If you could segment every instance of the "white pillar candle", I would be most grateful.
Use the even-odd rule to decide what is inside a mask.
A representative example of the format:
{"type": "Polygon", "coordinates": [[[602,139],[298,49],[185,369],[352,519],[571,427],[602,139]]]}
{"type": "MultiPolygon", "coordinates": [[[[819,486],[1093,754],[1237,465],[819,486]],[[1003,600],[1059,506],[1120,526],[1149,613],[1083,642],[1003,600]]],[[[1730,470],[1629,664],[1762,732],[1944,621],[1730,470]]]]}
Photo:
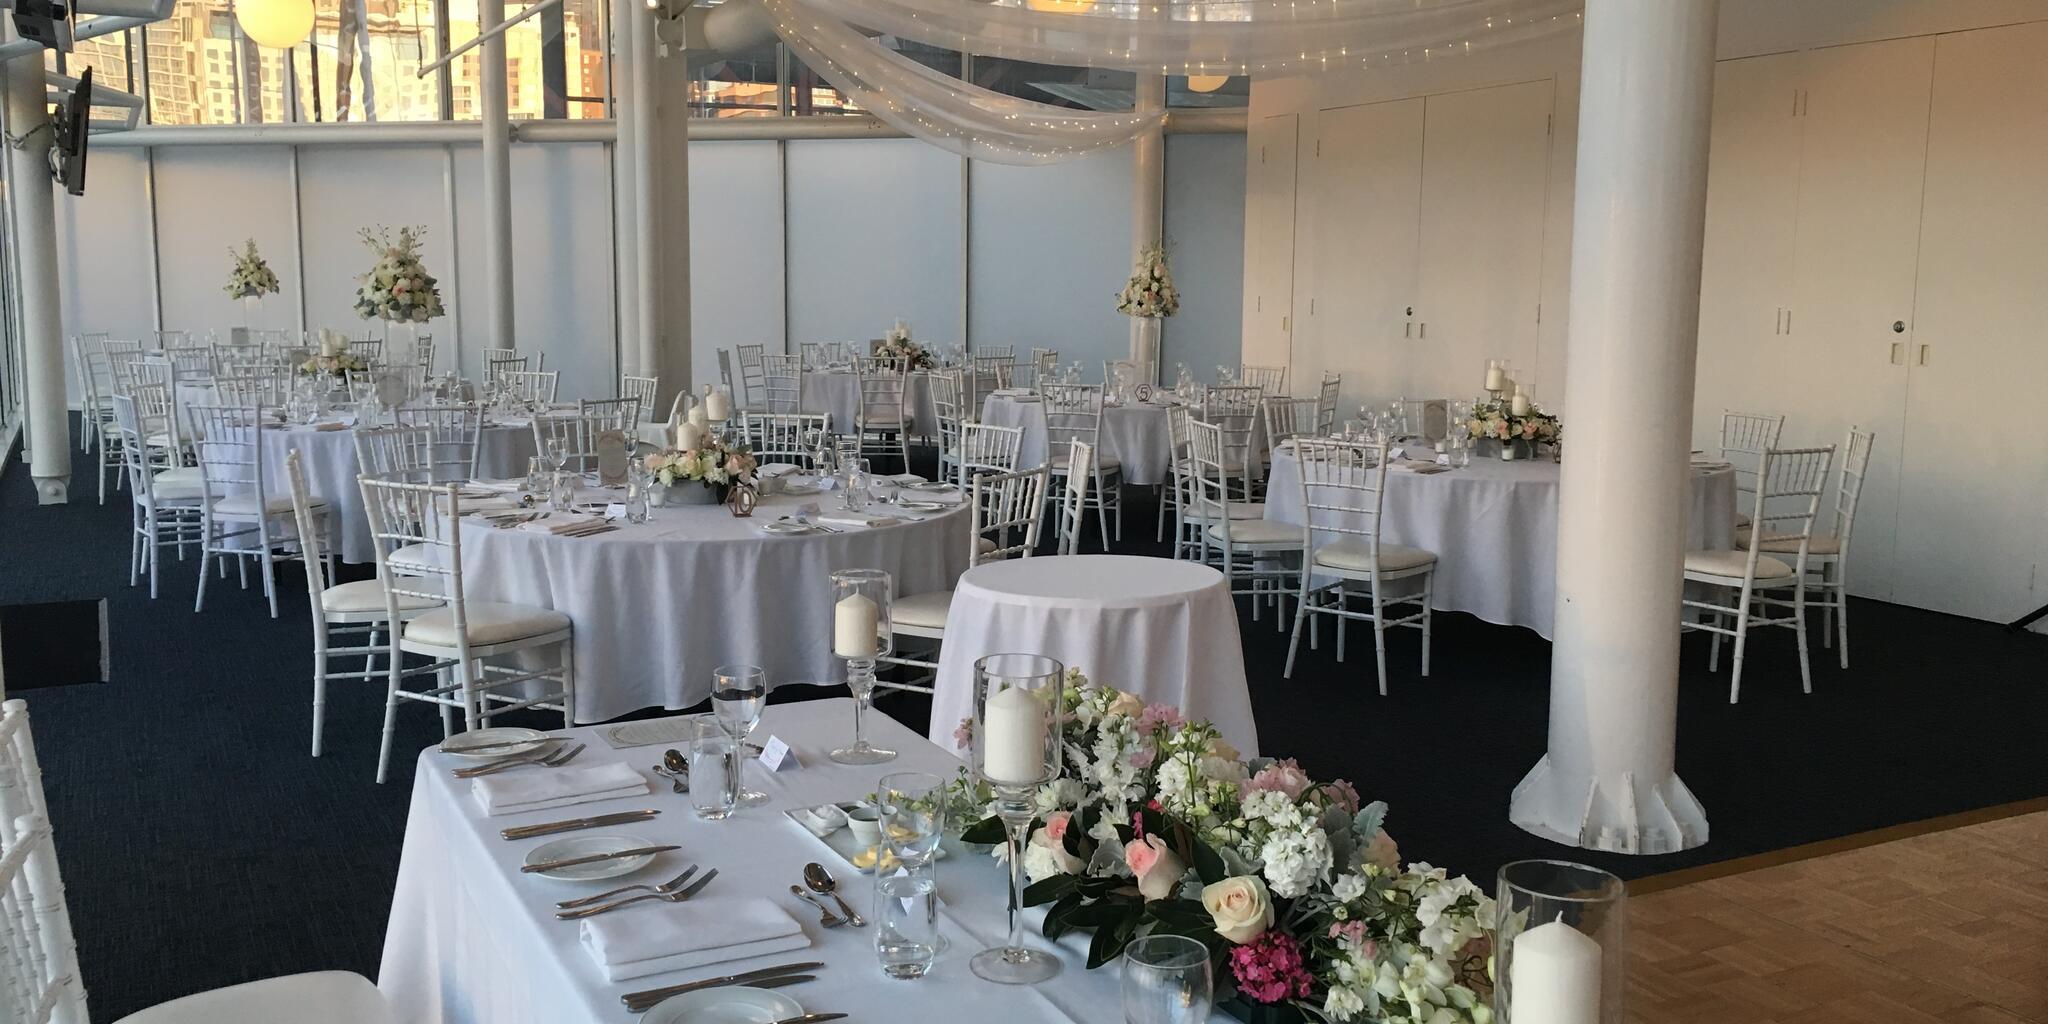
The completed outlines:
{"type": "Polygon", "coordinates": [[[870,659],[876,657],[878,650],[879,609],[874,600],[860,593],[852,593],[837,602],[834,612],[834,653],[837,657],[851,659],[870,659]]]}
{"type": "Polygon", "coordinates": [[[1509,1019],[1515,1024],[1600,1024],[1601,990],[1601,949],[1597,942],[1562,922],[1561,918],[1523,932],[1513,940],[1510,979],[1511,1002],[1509,1019]]]}
{"type": "Polygon", "coordinates": [[[701,429],[708,429],[709,419],[705,405],[701,403],[693,403],[687,417],[689,423],[701,429]]]}
{"type": "Polygon", "coordinates": [[[718,422],[724,422],[729,418],[731,412],[729,398],[722,389],[712,391],[707,397],[705,403],[709,419],[718,422]]]}
{"type": "Polygon", "coordinates": [[[1485,390],[1492,391],[1498,391],[1502,390],[1505,377],[1504,369],[1497,365],[1487,367],[1485,390]]]}
{"type": "Polygon", "coordinates": [[[683,423],[676,429],[676,446],[679,450],[690,451],[701,448],[705,442],[706,432],[703,426],[691,420],[683,423]]]}
{"type": "Polygon", "coordinates": [[[1038,698],[1026,689],[1012,687],[990,696],[984,708],[982,741],[984,745],[982,766],[985,777],[995,782],[1036,783],[1044,776],[1047,738],[1045,720],[1046,709],[1038,698]]]}
{"type": "Polygon", "coordinates": [[[1515,416],[1525,416],[1529,414],[1531,409],[1531,402],[1527,394],[1518,388],[1514,394],[1510,404],[1511,414],[1515,416]]]}

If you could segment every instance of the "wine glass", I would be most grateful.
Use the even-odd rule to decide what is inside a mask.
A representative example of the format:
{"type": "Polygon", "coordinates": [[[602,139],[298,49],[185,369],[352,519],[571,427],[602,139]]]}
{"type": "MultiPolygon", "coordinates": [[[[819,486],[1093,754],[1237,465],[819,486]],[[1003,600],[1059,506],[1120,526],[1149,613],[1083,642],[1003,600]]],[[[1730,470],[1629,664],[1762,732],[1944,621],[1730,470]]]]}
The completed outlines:
{"type": "Polygon", "coordinates": [[[1126,1024],[1200,1024],[1209,1020],[1213,1002],[1213,982],[1209,951],[1204,943],[1184,935],[1152,934],[1133,939],[1123,953],[1122,1004],[1126,1024]]]}
{"type": "Polygon", "coordinates": [[[565,468],[569,454],[568,449],[568,441],[566,437],[557,435],[546,438],[544,453],[550,467],[554,472],[559,473],[565,468]]]}
{"type": "Polygon", "coordinates": [[[714,711],[719,722],[733,741],[736,753],[735,770],[738,776],[736,800],[739,805],[748,806],[767,801],[767,794],[747,788],[744,767],[749,757],[745,744],[759,722],[766,700],[765,672],[760,667],[749,665],[729,665],[715,668],[712,693],[714,711]]]}

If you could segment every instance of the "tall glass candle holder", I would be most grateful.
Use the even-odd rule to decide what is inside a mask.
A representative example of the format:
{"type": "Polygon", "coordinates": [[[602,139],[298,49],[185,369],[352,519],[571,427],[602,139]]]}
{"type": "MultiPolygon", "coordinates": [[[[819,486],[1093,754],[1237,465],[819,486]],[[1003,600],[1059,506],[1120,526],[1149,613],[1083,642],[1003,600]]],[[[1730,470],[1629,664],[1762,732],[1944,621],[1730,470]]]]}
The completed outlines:
{"type": "Polygon", "coordinates": [[[1039,788],[1060,775],[1064,667],[1058,660],[1038,655],[994,654],[975,661],[972,753],[974,770],[995,792],[998,814],[1006,825],[1011,886],[1008,944],[979,952],[970,961],[970,969],[980,978],[1004,984],[1034,984],[1055,977],[1062,965],[1052,952],[1023,946],[1024,849],[1031,823],[1036,818],[1035,797],[1039,788]]]}
{"type": "Polygon", "coordinates": [[[1495,1020],[1501,1024],[1619,1024],[1623,1021],[1626,903],[1626,886],[1617,876],[1593,867],[1555,860],[1525,860],[1504,865],[1498,872],[1494,998],[1495,1020]]]}
{"type": "Polygon", "coordinates": [[[848,684],[855,701],[853,745],[831,751],[829,757],[837,763],[855,765],[879,764],[895,759],[896,752],[871,746],[864,737],[864,717],[872,702],[877,659],[892,651],[891,607],[893,592],[892,578],[886,570],[852,569],[832,573],[833,623],[833,655],[846,661],[848,684]]]}

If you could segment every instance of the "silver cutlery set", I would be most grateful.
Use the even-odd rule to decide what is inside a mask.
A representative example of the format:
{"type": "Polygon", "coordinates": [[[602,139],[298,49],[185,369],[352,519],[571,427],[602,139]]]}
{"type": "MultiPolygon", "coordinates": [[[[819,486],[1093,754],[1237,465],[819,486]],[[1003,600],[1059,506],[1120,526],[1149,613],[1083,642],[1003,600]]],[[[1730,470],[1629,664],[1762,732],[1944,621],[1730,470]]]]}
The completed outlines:
{"type": "MultiPolygon", "coordinates": [[[[673,996],[704,989],[731,986],[745,986],[755,988],[775,988],[811,980],[816,976],[809,973],[826,965],[822,962],[813,961],[780,965],[714,978],[625,994],[621,998],[627,1009],[633,1012],[643,1012],[673,996]]],[[[840,1013],[811,1013],[778,1021],[771,1024],[814,1024],[847,1016],[840,1013]]]]}
{"type": "Polygon", "coordinates": [[[553,750],[544,752],[540,751],[510,757],[480,765],[454,769],[451,774],[458,779],[470,779],[492,774],[522,765],[537,765],[551,768],[564,766],[586,749],[586,744],[578,743],[572,746],[557,746],[553,750]]]}

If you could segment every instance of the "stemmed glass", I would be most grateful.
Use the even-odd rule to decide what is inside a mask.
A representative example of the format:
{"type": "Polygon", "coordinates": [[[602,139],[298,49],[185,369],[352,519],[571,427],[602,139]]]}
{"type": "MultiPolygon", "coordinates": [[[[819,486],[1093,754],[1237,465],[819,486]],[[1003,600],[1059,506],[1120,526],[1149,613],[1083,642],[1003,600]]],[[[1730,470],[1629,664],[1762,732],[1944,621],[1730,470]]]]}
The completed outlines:
{"type": "Polygon", "coordinates": [[[767,794],[746,787],[744,766],[749,760],[745,744],[757,725],[766,702],[765,672],[760,667],[749,665],[729,665],[715,668],[712,694],[714,710],[718,721],[732,739],[735,752],[736,804],[750,806],[768,800],[767,794]]]}
{"type": "Polygon", "coordinates": [[[976,660],[972,740],[973,767],[995,792],[998,812],[1006,827],[1011,884],[1008,939],[1006,945],[983,950],[970,960],[971,971],[985,980],[1009,984],[1030,984],[1055,977],[1062,966],[1056,954],[1023,946],[1023,853],[1029,830],[1037,815],[1036,796],[1041,787],[1060,775],[1064,665],[1042,655],[994,654],[976,660]]]}
{"type": "Polygon", "coordinates": [[[1200,1024],[1209,1020],[1213,1003],[1213,980],[1209,950],[1205,944],[1188,936],[1156,933],[1132,940],[1124,949],[1122,969],[1122,1004],[1125,1024],[1200,1024]]]}

